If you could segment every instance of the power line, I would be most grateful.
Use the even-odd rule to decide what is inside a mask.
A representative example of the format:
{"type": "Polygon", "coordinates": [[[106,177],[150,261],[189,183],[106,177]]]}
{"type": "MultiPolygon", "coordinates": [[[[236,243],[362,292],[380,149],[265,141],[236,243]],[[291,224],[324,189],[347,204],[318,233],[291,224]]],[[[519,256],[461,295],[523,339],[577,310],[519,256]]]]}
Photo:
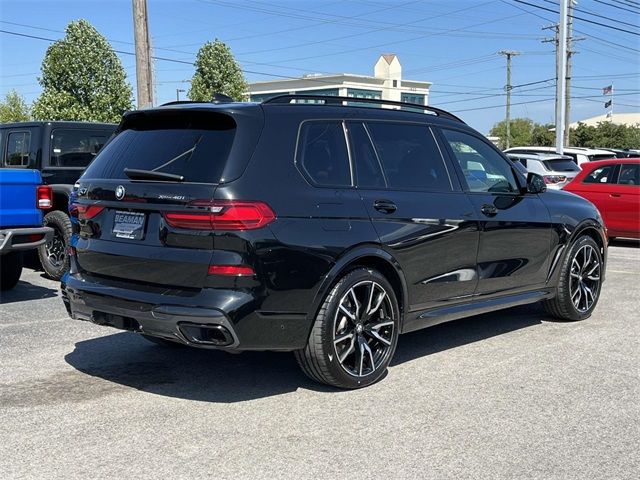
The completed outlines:
{"type": "Polygon", "coordinates": [[[637,14],[640,13],[634,10],[631,10],[627,8],[613,4],[600,0],[593,0],[593,1],[609,6],[623,10],[629,12],[637,14]]]}
{"type": "MultiPolygon", "coordinates": [[[[638,36],[640,36],[640,33],[620,28],[614,26],[591,20],[576,16],[577,15],[571,15],[572,18],[576,19],[607,28],[638,36]]],[[[512,1],[530,6],[553,13],[557,15],[558,14],[555,10],[538,5],[527,2],[523,0],[514,0],[512,1]]]]}

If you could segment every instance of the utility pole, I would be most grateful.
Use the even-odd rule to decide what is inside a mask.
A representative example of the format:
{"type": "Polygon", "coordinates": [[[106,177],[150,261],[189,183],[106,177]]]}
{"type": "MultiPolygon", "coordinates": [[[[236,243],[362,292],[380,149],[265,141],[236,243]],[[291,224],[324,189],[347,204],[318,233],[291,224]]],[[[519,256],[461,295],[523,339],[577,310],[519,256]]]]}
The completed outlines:
{"type": "Polygon", "coordinates": [[[506,142],[505,144],[507,149],[510,148],[510,119],[511,97],[512,84],[511,83],[511,61],[512,57],[520,54],[520,52],[513,51],[509,50],[502,50],[498,52],[498,54],[506,56],[507,62],[507,82],[505,87],[506,93],[506,142]]]}
{"type": "Polygon", "coordinates": [[[566,90],[565,92],[567,73],[567,30],[568,8],[567,9],[568,0],[560,0],[560,14],[558,34],[559,59],[558,66],[558,78],[556,84],[556,117],[555,121],[556,135],[556,152],[560,154],[564,154],[564,136],[566,109],[566,90]]]}
{"type": "Polygon", "coordinates": [[[147,4],[146,0],[132,0],[133,8],[136,66],[137,94],[137,100],[138,108],[145,108],[153,106],[153,89],[150,48],[150,40],[148,28],[148,23],[147,4]]]}
{"type": "Polygon", "coordinates": [[[567,46],[566,73],[565,80],[566,84],[565,89],[565,115],[564,128],[563,145],[567,147],[570,145],[570,119],[571,97],[572,58],[574,53],[572,50],[573,38],[573,8],[574,0],[568,0],[567,11],[567,46]]]}

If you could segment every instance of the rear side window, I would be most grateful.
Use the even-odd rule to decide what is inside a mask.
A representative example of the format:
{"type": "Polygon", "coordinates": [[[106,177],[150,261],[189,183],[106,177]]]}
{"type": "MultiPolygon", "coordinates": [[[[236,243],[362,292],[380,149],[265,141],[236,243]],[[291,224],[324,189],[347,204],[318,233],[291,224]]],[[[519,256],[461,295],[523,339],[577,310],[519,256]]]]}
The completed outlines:
{"type": "Polygon", "coordinates": [[[442,156],[430,128],[425,125],[398,123],[372,122],[366,124],[384,172],[389,188],[403,190],[452,191],[452,185],[442,156]]]}
{"type": "Polygon", "coordinates": [[[371,188],[385,188],[387,185],[378,157],[371,142],[369,134],[362,123],[360,123],[348,124],[349,139],[355,166],[357,182],[358,187],[371,188]]]}
{"type": "Polygon", "coordinates": [[[607,165],[594,170],[584,178],[583,183],[591,184],[594,183],[611,183],[612,179],[613,169],[614,171],[614,165],[607,165]]]}
{"type": "Polygon", "coordinates": [[[618,184],[629,185],[640,185],[640,164],[622,164],[618,180],[618,184]]]}
{"type": "Polygon", "coordinates": [[[5,166],[14,167],[27,167],[29,163],[30,143],[31,136],[30,132],[13,132],[8,134],[6,153],[4,161],[5,166]]]}
{"type": "Polygon", "coordinates": [[[340,187],[351,186],[351,175],[347,147],[342,122],[338,121],[315,121],[303,123],[301,127],[296,161],[313,183],[320,186],[335,186],[340,187]]]}
{"type": "Polygon", "coordinates": [[[51,166],[66,167],[86,167],[94,158],[110,136],[112,132],[103,130],[65,129],[55,129],[52,134],[51,143],[51,166]]]}
{"type": "Polygon", "coordinates": [[[588,157],[590,161],[596,161],[609,159],[616,158],[616,156],[613,152],[609,154],[599,154],[589,155],[588,157]]]}
{"type": "Polygon", "coordinates": [[[548,160],[542,161],[547,170],[552,171],[575,172],[581,171],[577,164],[573,160],[565,159],[558,159],[556,160],[548,160]]]}
{"type": "Polygon", "coordinates": [[[123,123],[123,130],[113,140],[109,142],[85,171],[84,178],[127,179],[123,169],[127,168],[154,171],[184,176],[185,182],[218,183],[232,147],[236,129],[235,121],[229,115],[207,112],[166,112],[151,114],[139,113],[123,123]]]}

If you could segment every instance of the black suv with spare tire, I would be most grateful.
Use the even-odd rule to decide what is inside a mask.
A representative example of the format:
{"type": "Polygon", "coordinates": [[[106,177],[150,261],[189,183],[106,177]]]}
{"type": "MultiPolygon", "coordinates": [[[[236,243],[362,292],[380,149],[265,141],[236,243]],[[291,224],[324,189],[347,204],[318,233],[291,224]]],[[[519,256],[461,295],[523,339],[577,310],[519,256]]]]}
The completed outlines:
{"type": "Polygon", "coordinates": [[[543,178],[531,173],[527,178],[489,141],[450,113],[432,107],[375,100],[299,95],[276,97],[261,104],[220,101],[209,103],[180,102],[126,114],[113,137],[82,176],[70,212],[78,219],[72,240],[70,270],[62,279],[63,298],[71,317],[138,333],[155,343],[223,349],[293,351],[304,372],[315,380],[340,387],[357,389],[383,377],[396,349],[399,334],[467,316],[540,301],[554,317],[579,321],[592,315],[604,280],[607,240],[601,216],[591,203],[566,192],[546,191],[543,178]]]}

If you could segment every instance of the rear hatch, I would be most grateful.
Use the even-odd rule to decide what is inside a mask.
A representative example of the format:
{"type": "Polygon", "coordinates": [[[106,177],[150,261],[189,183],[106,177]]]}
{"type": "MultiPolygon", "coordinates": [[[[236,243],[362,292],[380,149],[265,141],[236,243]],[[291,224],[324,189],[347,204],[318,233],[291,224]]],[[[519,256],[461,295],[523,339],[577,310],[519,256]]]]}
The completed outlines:
{"type": "Polygon", "coordinates": [[[140,111],[125,116],[117,134],[103,149],[79,181],[76,199],[70,210],[77,219],[76,261],[81,271],[103,277],[166,286],[200,288],[204,285],[214,246],[213,230],[202,219],[211,213],[215,189],[234,157],[242,157],[244,162],[256,144],[239,133],[239,126],[232,113],[213,109],[177,108],[140,111]]]}

